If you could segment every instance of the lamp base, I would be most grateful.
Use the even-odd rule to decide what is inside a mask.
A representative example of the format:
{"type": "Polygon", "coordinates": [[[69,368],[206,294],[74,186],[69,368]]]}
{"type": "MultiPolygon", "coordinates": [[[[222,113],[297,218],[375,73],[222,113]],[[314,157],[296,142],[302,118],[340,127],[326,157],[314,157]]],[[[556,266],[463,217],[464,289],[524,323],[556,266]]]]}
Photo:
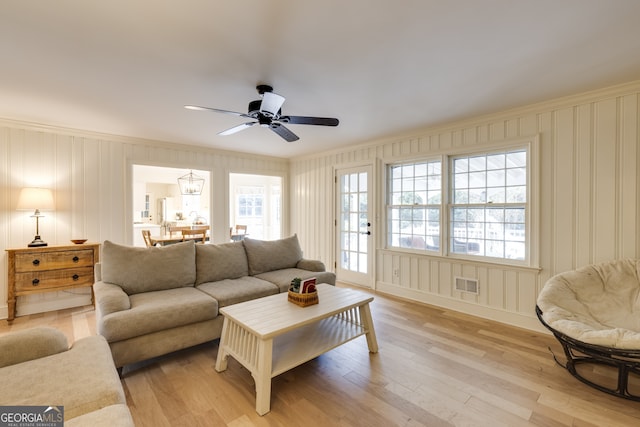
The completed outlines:
{"type": "Polygon", "coordinates": [[[31,243],[28,244],[28,247],[37,247],[48,246],[48,244],[41,239],[39,235],[36,235],[31,243]]]}

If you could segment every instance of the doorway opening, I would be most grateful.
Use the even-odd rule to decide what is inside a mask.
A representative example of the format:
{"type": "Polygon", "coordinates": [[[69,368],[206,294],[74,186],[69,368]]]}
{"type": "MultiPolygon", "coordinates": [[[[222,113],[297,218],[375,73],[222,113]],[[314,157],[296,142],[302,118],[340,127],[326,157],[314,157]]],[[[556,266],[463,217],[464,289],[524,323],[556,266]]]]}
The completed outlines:
{"type": "Polygon", "coordinates": [[[210,172],[201,170],[144,165],[134,164],[132,173],[133,217],[133,246],[145,246],[142,230],[149,230],[152,236],[160,236],[165,234],[169,226],[207,225],[211,223],[210,200],[210,172]],[[191,172],[205,180],[200,194],[182,194],[177,179],[191,172]]]}
{"type": "Polygon", "coordinates": [[[230,210],[229,214],[231,235],[235,237],[236,226],[246,226],[246,236],[256,239],[265,240],[273,240],[281,238],[282,232],[282,177],[234,173],[229,173],[229,202],[230,210]]]}

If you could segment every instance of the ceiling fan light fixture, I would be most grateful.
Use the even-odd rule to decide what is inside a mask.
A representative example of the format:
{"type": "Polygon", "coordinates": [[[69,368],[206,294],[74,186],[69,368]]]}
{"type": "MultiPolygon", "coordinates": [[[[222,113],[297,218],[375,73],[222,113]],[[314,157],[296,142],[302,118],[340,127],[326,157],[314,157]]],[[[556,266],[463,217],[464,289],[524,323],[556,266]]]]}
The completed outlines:
{"type": "Polygon", "coordinates": [[[202,191],[205,182],[204,178],[198,176],[194,174],[191,170],[189,173],[178,178],[178,184],[182,195],[200,195],[202,191]]]}
{"type": "Polygon", "coordinates": [[[275,117],[279,112],[286,98],[272,92],[265,92],[263,95],[263,99],[261,103],[260,110],[263,113],[272,117],[275,117]]]}
{"type": "Polygon", "coordinates": [[[272,92],[273,88],[268,85],[258,85],[256,88],[262,99],[251,101],[248,107],[248,113],[244,113],[208,107],[202,107],[190,105],[185,106],[185,108],[195,110],[205,110],[252,119],[253,121],[244,123],[222,131],[217,134],[222,136],[234,134],[257,124],[261,127],[270,129],[282,138],[288,142],[296,141],[300,138],[282,123],[293,124],[330,126],[338,126],[339,120],[335,118],[304,116],[296,116],[290,115],[282,116],[281,108],[285,100],[283,96],[276,94],[272,92]]]}

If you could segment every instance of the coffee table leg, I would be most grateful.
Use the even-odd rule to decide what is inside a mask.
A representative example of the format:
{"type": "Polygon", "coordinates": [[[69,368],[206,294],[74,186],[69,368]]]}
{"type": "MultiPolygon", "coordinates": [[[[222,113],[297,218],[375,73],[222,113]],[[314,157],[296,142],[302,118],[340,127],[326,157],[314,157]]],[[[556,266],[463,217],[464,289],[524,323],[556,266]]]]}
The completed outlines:
{"type": "Polygon", "coordinates": [[[271,382],[272,362],[273,339],[269,339],[267,340],[259,340],[258,345],[257,369],[254,375],[254,377],[256,388],[256,410],[258,414],[262,416],[270,411],[271,382]]]}
{"type": "Polygon", "coordinates": [[[216,372],[221,372],[227,370],[228,355],[226,351],[226,346],[229,345],[228,329],[228,321],[226,317],[223,321],[223,325],[221,333],[221,337],[219,341],[219,345],[215,368],[216,372]]]}
{"type": "Polygon", "coordinates": [[[366,330],[366,336],[368,347],[370,352],[374,353],[378,353],[378,345],[373,322],[370,310],[369,304],[368,303],[359,307],[361,319],[366,330]]]}

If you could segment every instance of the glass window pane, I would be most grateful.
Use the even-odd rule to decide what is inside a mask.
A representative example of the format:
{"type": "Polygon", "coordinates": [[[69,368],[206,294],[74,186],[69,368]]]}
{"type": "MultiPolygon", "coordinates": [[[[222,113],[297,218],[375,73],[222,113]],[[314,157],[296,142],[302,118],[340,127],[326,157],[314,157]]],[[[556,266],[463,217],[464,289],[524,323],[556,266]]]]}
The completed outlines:
{"type": "Polygon", "coordinates": [[[485,170],[480,172],[475,172],[469,173],[469,188],[485,188],[486,186],[486,174],[485,170]]]}
{"type": "Polygon", "coordinates": [[[477,171],[485,171],[486,169],[486,156],[478,156],[476,157],[470,157],[469,160],[469,170],[470,172],[477,171]]]}
{"type": "Polygon", "coordinates": [[[358,186],[358,174],[350,174],[348,191],[351,192],[357,192],[359,187],[358,186]]]}
{"type": "Polygon", "coordinates": [[[460,158],[462,159],[458,159],[454,160],[454,171],[457,175],[457,173],[467,172],[469,171],[468,160],[467,158],[460,158]]]}
{"type": "Polygon", "coordinates": [[[469,174],[465,173],[459,173],[454,175],[454,185],[456,189],[459,189],[468,188],[469,184],[468,179],[469,181],[469,174]]]}
{"type": "Polygon", "coordinates": [[[487,156],[487,170],[504,169],[505,167],[505,161],[506,157],[505,154],[497,154],[495,155],[491,155],[487,156]]]}
{"type": "Polygon", "coordinates": [[[487,202],[490,203],[504,203],[506,199],[506,189],[503,187],[498,187],[496,188],[488,188],[487,191],[487,202]]]}
{"type": "Polygon", "coordinates": [[[517,151],[519,152],[506,153],[506,159],[507,163],[506,167],[510,168],[515,167],[526,167],[526,151],[517,151]]]}
{"type": "Polygon", "coordinates": [[[358,176],[358,188],[360,192],[366,192],[367,190],[367,173],[360,173],[358,176]]]}
{"type": "Polygon", "coordinates": [[[526,185],[526,168],[515,168],[506,170],[507,176],[507,185],[509,186],[526,185]]]}
{"type": "Polygon", "coordinates": [[[494,187],[505,186],[505,170],[494,170],[487,172],[487,187],[494,187]]]}

